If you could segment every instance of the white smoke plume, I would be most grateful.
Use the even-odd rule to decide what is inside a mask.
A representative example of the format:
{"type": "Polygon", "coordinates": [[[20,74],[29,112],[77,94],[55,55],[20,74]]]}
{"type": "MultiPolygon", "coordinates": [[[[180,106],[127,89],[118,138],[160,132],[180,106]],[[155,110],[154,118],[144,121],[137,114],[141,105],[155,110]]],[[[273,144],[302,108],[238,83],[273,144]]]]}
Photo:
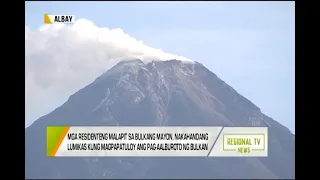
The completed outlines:
{"type": "Polygon", "coordinates": [[[97,27],[93,22],[83,19],[79,19],[72,25],[46,25],[35,31],[31,31],[27,26],[25,29],[25,51],[26,73],[26,119],[40,116],[50,112],[56,105],[56,103],[60,104],[76,91],[90,83],[96,78],[109,69],[118,62],[125,60],[140,59],[144,61],[178,59],[187,62],[193,62],[193,61],[181,56],[166,53],[159,49],[153,48],[146,45],[125,33],[120,29],[112,29],[97,27]]]}

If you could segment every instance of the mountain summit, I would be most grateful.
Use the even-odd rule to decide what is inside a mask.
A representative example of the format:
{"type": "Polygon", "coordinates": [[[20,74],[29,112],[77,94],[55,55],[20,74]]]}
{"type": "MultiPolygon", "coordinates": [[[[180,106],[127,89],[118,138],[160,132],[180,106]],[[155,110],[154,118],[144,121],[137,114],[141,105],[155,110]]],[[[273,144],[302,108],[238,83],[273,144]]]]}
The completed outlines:
{"type": "Polygon", "coordinates": [[[225,178],[231,179],[248,178],[254,179],[283,178],[290,179],[295,177],[295,136],[284,126],[262,113],[258,107],[237,92],[200,63],[186,63],[177,60],[145,62],[138,60],[133,60],[119,63],[99,77],[92,83],[70,96],[67,102],[49,114],[40,118],[26,129],[26,178],[76,178],[81,179],[94,178],[98,179],[115,178],[225,178]],[[142,157],[128,158],[48,158],[45,153],[46,141],[46,129],[47,125],[65,125],[128,126],[132,125],[165,126],[177,125],[182,126],[265,126],[269,127],[269,142],[268,157],[262,158],[221,157],[207,158],[146,158],[142,157]]]}

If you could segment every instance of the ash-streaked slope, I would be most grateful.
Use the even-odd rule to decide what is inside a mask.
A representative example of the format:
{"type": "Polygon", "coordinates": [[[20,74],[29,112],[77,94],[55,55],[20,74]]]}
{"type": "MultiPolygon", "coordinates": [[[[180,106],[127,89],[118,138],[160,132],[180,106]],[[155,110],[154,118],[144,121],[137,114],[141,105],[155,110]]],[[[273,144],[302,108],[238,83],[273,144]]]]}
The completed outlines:
{"type": "Polygon", "coordinates": [[[49,114],[35,121],[26,131],[26,178],[77,178],[81,179],[92,178],[228,178],[232,179],[245,178],[294,178],[295,170],[295,136],[285,127],[263,114],[257,106],[239,94],[232,88],[199,63],[184,63],[178,60],[160,61],[145,63],[139,60],[120,62],[93,82],[70,97],[67,102],[49,114]],[[118,126],[127,125],[149,125],[153,126],[190,125],[255,126],[269,126],[269,157],[263,158],[130,158],[48,158],[45,154],[45,127],[49,125],[114,125],[118,126]]]}
{"type": "Polygon", "coordinates": [[[25,81],[26,87],[25,91],[26,97],[25,103],[26,109],[26,124],[30,124],[34,119],[29,119],[33,117],[40,117],[42,111],[48,113],[53,110],[55,103],[60,105],[67,99],[69,95],[89,84],[97,77],[117,63],[123,61],[135,59],[140,59],[145,62],[150,62],[153,60],[161,61],[171,59],[179,59],[189,63],[194,63],[190,59],[155,48],[148,45],[119,28],[110,28],[102,26],[98,26],[89,20],[78,18],[74,24],[46,24],[37,29],[25,27],[25,81]]]}

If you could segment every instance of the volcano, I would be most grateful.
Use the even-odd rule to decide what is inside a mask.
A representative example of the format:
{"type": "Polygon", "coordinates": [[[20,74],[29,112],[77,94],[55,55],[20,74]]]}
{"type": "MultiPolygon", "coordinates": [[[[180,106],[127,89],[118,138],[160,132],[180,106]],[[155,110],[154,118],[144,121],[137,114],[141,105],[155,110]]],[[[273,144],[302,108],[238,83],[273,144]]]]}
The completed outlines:
{"type": "Polygon", "coordinates": [[[83,179],[134,178],[152,179],[157,178],[179,178],[188,179],[192,178],[229,179],[249,178],[254,179],[284,178],[289,179],[295,178],[295,136],[285,127],[276,121],[262,113],[258,107],[240,94],[201,64],[197,62],[187,63],[177,60],[144,62],[140,60],[132,60],[119,63],[99,77],[93,82],[69,97],[65,103],[50,113],[40,118],[25,130],[26,140],[26,179],[63,178],[83,179]],[[269,127],[269,140],[268,157],[206,157],[196,158],[190,157],[150,158],[143,157],[121,158],[117,157],[83,158],[50,158],[46,156],[46,128],[50,125],[116,126],[254,126],[269,127]]]}

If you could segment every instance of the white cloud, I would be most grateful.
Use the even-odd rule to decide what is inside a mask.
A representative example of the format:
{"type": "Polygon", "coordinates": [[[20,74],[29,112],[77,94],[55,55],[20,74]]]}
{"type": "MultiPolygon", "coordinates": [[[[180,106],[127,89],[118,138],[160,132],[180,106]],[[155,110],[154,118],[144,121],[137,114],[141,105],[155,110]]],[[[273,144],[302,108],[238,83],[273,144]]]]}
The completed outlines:
{"type": "Polygon", "coordinates": [[[187,58],[163,52],[162,50],[153,48],[146,45],[125,33],[120,29],[111,29],[98,27],[88,20],[80,19],[70,26],[64,25],[45,25],[35,31],[30,30],[27,26],[25,29],[25,50],[26,72],[26,119],[35,118],[51,111],[57,105],[52,103],[53,99],[60,103],[68,98],[68,97],[79,89],[90,83],[97,77],[120,61],[138,58],[144,61],[157,60],[179,59],[189,62],[193,62],[187,58]]]}

